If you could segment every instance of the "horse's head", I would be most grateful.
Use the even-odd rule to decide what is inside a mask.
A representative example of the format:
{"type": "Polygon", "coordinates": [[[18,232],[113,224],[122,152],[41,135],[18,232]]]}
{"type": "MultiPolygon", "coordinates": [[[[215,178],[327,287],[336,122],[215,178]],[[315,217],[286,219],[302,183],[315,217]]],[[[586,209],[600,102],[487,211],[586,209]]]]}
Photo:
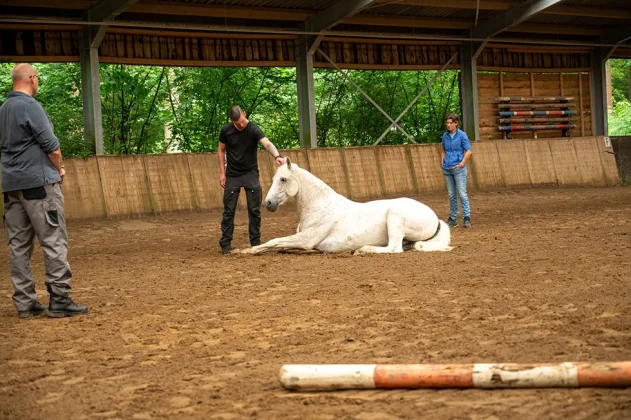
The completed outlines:
{"type": "Polygon", "coordinates": [[[300,184],[299,176],[298,172],[299,168],[297,164],[292,163],[288,156],[286,159],[286,163],[280,166],[277,170],[272,183],[265,200],[266,208],[270,211],[274,212],[278,207],[286,202],[289,197],[295,196],[298,192],[300,184]]]}

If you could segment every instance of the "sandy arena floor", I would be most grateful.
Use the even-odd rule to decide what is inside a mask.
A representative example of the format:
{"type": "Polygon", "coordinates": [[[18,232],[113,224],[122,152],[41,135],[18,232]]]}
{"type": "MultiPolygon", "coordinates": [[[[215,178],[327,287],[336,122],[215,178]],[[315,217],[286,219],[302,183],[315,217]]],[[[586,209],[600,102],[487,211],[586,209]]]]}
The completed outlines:
{"type": "MultiPolygon", "coordinates": [[[[356,419],[361,420],[518,418],[631,419],[631,389],[603,389],[355,391],[316,393],[287,393],[278,384],[278,370],[283,363],[433,363],[611,361],[631,360],[631,187],[601,189],[531,189],[471,194],[474,228],[453,230],[453,252],[363,256],[310,254],[236,255],[222,256],[218,248],[220,212],[170,214],[145,218],[69,222],[70,251],[75,301],[90,305],[90,315],[68,319],[18,319],[11,300],[7,246],[0,247],[0,419],[175,418],[356,419]]],[[[297,215],[290,205],[273,214],[263,210],[263,240],[294,233],[297,215]]],[[[234,246],[243,247],[247,244],[247,221],[244,209],[239,209],[234,246]]],[[[41,300],[46,303],[41,250],[36,248],[33,264],[41,300]]],[[[442,217],[447,217],[447,199],[443,194],[421,198],[442,217]]]]}

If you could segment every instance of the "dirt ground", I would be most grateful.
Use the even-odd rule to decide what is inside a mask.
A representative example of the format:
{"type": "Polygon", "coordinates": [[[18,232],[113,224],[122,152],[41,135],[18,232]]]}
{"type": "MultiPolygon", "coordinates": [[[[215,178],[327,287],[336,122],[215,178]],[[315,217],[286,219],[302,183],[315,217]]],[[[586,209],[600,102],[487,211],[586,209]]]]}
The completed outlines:
{"type": "MultiPolygon", "coordinates": [[[[18,319],[12,302],[7,247],[0,248],[0,419],[175,418],[356,419],[361,420],[518,418],[631,419],[631,389],[447,390],[408,390],[301,393],[283,391],[278,382],[279,367],[286,363],[444,363],[602,361],[631,360],[631,188],[569,188],[508,190],[471,194],[473,228],[452,230],[454,250],[448,253],[408,252],[396,255],[327,255],[323,254],[221,255],[218,248],[220,212],[168,214],[154,217],[69,222],[70,262],[74,273],[73,298],[90,306],[89,315],[67,319],[18,319]]],[[[274,214],[263,210],[263,240],[293,233],[298,216],[291,204],[274,214]]],[[[32,260],[40,299],[47,304],[41,252],[38,247],[32,260]]],[[[247,221],[244,209],[239,209],[234,246],[247,246],[247,221]]],[[[448,207],[445,195],[418,197],[446,219],[448,207]]]]}

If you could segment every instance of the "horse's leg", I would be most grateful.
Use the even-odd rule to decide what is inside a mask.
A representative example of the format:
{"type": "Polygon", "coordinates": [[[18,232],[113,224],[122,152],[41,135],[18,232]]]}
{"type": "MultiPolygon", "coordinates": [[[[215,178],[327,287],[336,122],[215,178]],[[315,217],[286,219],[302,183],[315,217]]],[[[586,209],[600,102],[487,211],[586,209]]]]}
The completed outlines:
{"type": "Polygon", "coordinates": [[[366,253],[399,253],[403,252],[403,240],[405,236],[404,231],[404,216],[390,210],[386,218],[388,237],[388,244],[383,247],[366,245],[360,248],[353,253],[356,255],[366,253]]]}
{"type": "Polygon", "coordinates": [[[335,224],[333,223],[316,228],[307,229],[293,235],[285,237],[276,238],[262,244],[243,251],[245,253],[257,254],[274,250],[278,251],[294,249],[298,249],[309,250],[313,249],[327,237],[333,226],[335,224]]]}

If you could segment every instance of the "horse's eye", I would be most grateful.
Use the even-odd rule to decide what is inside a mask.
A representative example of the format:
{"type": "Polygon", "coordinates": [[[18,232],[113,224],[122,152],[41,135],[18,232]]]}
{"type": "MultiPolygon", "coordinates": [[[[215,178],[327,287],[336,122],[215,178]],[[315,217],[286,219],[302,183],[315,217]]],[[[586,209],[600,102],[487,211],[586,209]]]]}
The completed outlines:
{"type": "Polygon", "coordinates": [[[287,179],[283,177],[279,180],[281,180],[281,182],[286,182],[287,180],[287,179]]]}

